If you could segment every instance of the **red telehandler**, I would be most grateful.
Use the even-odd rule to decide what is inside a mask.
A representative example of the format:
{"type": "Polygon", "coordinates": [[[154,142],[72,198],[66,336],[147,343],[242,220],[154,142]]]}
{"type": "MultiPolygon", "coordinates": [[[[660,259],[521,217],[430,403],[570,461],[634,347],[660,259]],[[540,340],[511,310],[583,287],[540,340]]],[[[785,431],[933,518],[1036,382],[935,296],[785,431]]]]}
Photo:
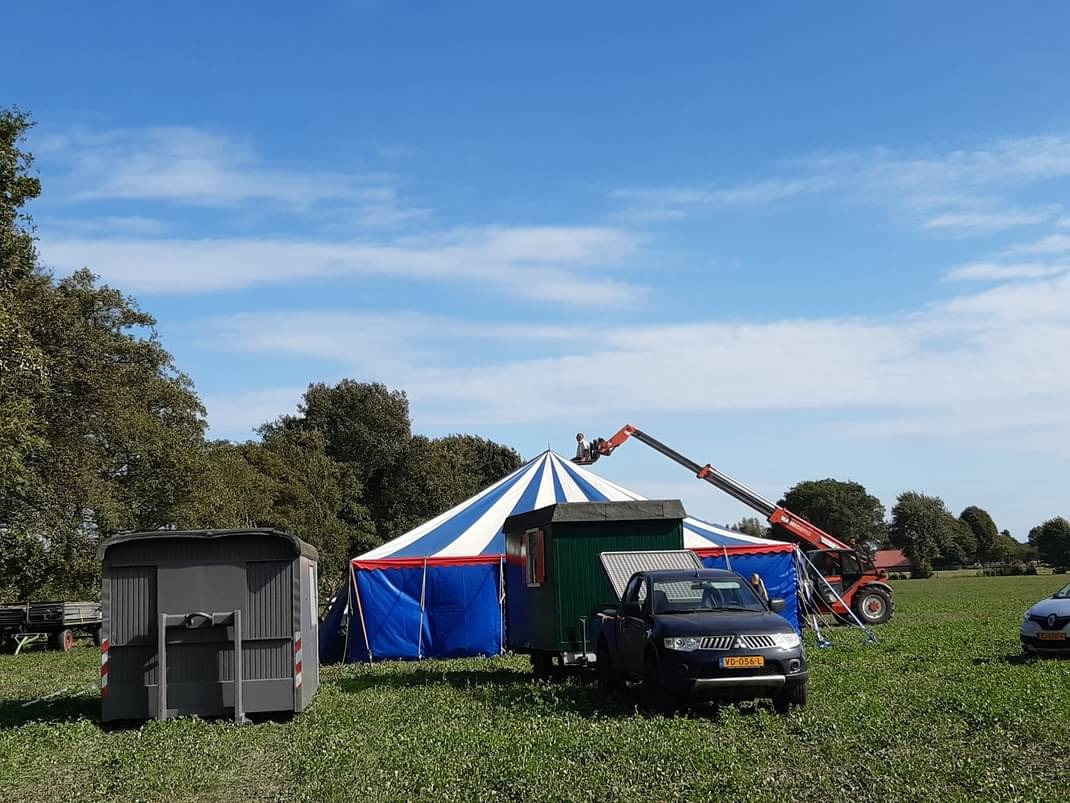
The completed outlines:
{"type": "Polygon", "coordinates": [[[872,561],[866,554],[827,533],[805,519],[774,503],[709,464],[700,465],[632,425],[626,425],[609,439],[596,439],[590,443],[588,457],[574,459],[577,464],[588,465],[602,457],[610,455],[629,438],[634,438],[694,473],[697,477],[720,489],[763,515],[773,527],[773,536],[786,533],[791,537],[784,539],[799,543],[809,563],[811,573],[816,572],[824,579],[815,583],[814,602],[821,612],[830,613],[841,619],[851,619],[851,611],[863,624],[880,624],[892,618],[894,607],[891,587],[885,582],[886,572],[874,568],[872,561]]]}

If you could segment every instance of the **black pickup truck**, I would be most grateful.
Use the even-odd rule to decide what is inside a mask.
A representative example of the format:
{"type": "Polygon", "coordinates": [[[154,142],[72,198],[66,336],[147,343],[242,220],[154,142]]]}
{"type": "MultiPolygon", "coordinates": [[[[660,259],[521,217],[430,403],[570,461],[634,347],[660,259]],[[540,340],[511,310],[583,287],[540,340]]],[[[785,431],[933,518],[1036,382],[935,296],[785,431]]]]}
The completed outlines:
{"type": "Polygon", "coordinates": [[[783,609],[783,600],[762,601],[740,575],[730,571],[707,569],[642,571],[632,575],[617,606],[601,610],[593,617],[591,637],[596,647],[596,665],[602,687],[608,691],[630,680],[640,681],[648,706],[663,709],[682,698],[732,701],[770,697],[777,712],[785,713],[806,703],[808,677],[805,650],[798,634],[778,612],[783,609]]]}

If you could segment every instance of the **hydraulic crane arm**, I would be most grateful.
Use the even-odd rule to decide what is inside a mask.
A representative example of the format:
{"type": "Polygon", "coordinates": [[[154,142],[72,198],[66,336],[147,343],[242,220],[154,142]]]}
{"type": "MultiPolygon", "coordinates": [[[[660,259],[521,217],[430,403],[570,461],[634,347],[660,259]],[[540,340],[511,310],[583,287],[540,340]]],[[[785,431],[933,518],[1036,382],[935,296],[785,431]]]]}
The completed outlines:
{"type": "Polygon", "coordinates": [[[778,525],[789,531],[797,538],[816,549],[853,550],[850,546],[830,535],[806,520],[777,505],[757,492],[708,464],[700,465],[632,425],[628,424],[607,440],[592,442],[592,451],[607,456],[631,437],[638,440],[692,472],[699,478],[720,489],[761,514],[772,524],[778,525]]]}

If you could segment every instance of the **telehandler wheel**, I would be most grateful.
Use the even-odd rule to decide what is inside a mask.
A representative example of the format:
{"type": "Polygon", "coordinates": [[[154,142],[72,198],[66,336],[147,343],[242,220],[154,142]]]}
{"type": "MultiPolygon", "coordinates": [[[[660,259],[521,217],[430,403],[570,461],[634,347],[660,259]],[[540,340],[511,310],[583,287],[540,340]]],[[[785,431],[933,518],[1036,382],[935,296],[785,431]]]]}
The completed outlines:
{"type": "Polygon", "coordinates": [[[854,598],[852,607],[855,613],[864,624],[881,624],[890,620],[894,611],[894,603],[891,596],[883,589],[875,586],[869,586],[859,591],[854,598]]]}

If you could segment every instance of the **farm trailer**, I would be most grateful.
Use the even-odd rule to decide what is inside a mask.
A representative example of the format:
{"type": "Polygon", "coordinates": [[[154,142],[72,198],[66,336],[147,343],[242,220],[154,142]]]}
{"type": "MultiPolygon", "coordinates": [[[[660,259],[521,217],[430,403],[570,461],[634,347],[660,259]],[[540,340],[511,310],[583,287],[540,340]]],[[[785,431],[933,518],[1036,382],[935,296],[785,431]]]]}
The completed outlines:
{"type": "Polygon", "coordinates": [[[66,652],[74,647],[76,631],[91,636],[96,644],[100,645],[102,621],[101,604],[96,602],[52,602],[15,603],[0,605],[0,633],[7,645],[13,645],[15,654],[20,653],[28,645],[47,642],[49,647],[66,652]]]}

